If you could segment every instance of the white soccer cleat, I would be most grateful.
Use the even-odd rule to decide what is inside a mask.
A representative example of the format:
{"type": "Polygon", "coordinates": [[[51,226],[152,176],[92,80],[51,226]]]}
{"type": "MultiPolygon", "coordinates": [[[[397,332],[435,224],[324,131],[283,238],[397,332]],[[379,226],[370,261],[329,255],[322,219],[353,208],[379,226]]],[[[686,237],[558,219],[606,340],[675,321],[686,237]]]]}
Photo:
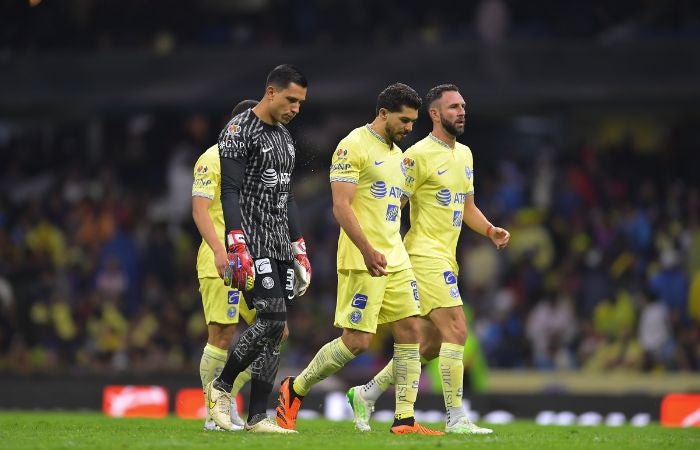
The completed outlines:
{"type": "Polygon", "coordinates": [[[205,400],[207,404],[208,413],[215,424],[225,431],[238,431],[244,428],[240,426],[234,425],[231,420],[231,393],[218,389],[214,385],[214,381],[212,381],[205,386],[205,400]]]}
{"type": "Polygon", "coordinates": [[[361,386],[356,386],[349,389],[346,394],[349,403],[353,411],[354,418],[353,419],[356,429],[362,432],[367,432],[372,431],[369,422],[371,414],[374,410],[375,401],[368,400],[362,397],[361,392],[361,386]]]}
{"type": "Polygon", "coordinates": [[[232,396],[230,417],[232,424],[240,428],[238,429],[243,429],[245,425],[245,421],[241,418],[238,412],[237,402],[236,397],[232,396]]]}
{"type": "Polygon", "coordinates": [[[278,425],[274,419],[268,417],[252,425],[245,424],[245,430],[252,433],[286,433],[288,434],[297,433],[297,431],[283,428],[278,425]]]}
{"type": "Polygon", "coordinates": [[[206,431],[224,431],[209,417],[208,416],[205,420],[203,428],[206,431]]]}
{"type": "Polygon", "coordinates": [[[484,435],[493,433],[492,429],[480,427],[473,423],[468,417],[464,416],[459,419],[452,425],[446,425],[445,431],[446,433],[463,434],[467,434],[484,435]]]}

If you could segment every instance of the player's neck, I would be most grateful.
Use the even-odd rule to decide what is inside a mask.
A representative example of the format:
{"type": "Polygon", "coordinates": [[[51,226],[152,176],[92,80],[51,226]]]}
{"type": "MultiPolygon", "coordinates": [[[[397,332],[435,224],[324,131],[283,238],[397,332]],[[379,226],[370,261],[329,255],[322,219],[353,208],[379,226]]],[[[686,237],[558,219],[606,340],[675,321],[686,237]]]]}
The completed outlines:
{"type": "Polygon", "coordinates": [[[278,124],[278,123],[272,116],[268,108],[266,108],[262,101],[252,108],[253,113],[263,122],[269,125],[274,126],[278,124]]]}
{"type": "Polygon", "coordinates": [[[452,135],[446,131],[441,127],[434,127],[432,131],[432,135],[454,149],[456,142],[456,136],[452,135]]]}
{"type": "Polygon", "coordinates": [[[377,117],[370,125],[371,129],[379,136],[382,137],[389,147],[393,147],[393,142],[389,138],[386,132],[386,127],[381,125],[382,124],[377,117]]]}

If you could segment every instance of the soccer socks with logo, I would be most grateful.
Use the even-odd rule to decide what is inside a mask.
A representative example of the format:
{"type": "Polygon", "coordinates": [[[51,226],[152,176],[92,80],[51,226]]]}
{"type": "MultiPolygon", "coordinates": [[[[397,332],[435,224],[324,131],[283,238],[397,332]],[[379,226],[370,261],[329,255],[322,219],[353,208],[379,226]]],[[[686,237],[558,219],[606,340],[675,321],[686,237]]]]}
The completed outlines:
{"type": "Polygon", "coordinates": [[[219,375],[226,362],[227,356],[227,351],[219,348],[211,344],[207,344],[204,348],[202,357],[200,361],[200,376],[203,388],[204,387],[215,378],[219,375]]]}
{"type": "Polygon", "coordinates": [[[362,397],[371,401],[376,401],[380,396],[389,386],[394,384],[394,369],[393,358],[384,368],[373,377],[374,378],[361,387],[362,397]]]}
{"type": "Polygon", "coordinates": [[[405,419],[414,416],[414,404],[417,397],[418,387],[421,370],[419,351],[419,344],[394,344],[394,351],[393,360],[395,387],[396,387],[395,398],[396,403],[395,418],[397,420],[405,419]]]}
{"type": "Polygon", "coordinates": [[[448,424],[453,424],[465,414],[462,404],[463,390],[463,378],[464,368],[463,364],[464,346],[450,343],[442,343],[438,358],[440,374],[445,405],[447,415],[446,419],[448,424]]]}
{"type": "Polygon", "coordinates": [[[317,353],[307,367],[294,379],[293,388],[294,392],[301,396],[305,396],[310,390],[312,386],[336,372],[350,361],[356,356],[346,347],[341,338],[337,338],[323,346],[317,353]]]}

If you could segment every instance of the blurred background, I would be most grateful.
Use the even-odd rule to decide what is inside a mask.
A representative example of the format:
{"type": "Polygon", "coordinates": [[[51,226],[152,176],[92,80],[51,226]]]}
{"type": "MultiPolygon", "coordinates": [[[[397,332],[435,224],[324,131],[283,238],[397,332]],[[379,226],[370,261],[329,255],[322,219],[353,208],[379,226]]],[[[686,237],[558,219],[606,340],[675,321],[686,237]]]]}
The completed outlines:
{"type": "MultiPolygon", "coordinates": [[[[465,228],[458,249],[460,290],[471,319],[465,379],[471,392],[626,392],[661,393],[674,389],[699,390],[700,348],[700,3],[690,0],[561,2],[550,0],[381,1],[357,0],[207,0],[187,2],[120,0],[0,1],[0,374],[11,379],[136,380],[172,379],[197,387],[199,359],[207,337],[194,264],[200,239],[191,217],[190,200],[193,166],[199,154],[212,145],[237,101],[262,97],[266,73],[281,62],[298,64],[310,80],[307,101],[291,126],[298,151],[293,188],[303,213],[303,228],[314,272],[312,288],[289,310],[291,335],[283,353],[280,375],[296,373],[324,343],[340,334],[332,325],[336,291],[335,256],[338,227],[332,215],[327,169],[336,144],[348,131],[373,119],[377,93],[389,83],[404,81],[422,94],[438,83],[457,83],[467,102],[467,129],[459,140],[470,147],[475,157],[476,203],[493,222],[512,231],[510,248],[498,253],[486,239],[465,228]]],[[[381,328],[372,348],[335,377],[340,388],[365,380],[386,363],[391,353],[392,338],[381,328]]],[[[423,112],[403,148],[424,137],[431,127],[423,112]]],[[[430,369],[424,372],[425,389],[435,388],[430,369]]]]}

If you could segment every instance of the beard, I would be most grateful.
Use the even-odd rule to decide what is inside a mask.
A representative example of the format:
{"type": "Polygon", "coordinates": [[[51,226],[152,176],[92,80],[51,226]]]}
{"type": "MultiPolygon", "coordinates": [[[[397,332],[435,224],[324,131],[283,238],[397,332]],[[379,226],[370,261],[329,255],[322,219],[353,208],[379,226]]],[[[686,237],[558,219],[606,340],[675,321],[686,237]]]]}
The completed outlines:
{"type": "Polygon", "coordinates": [[[456,137],[461,135],[465,132],[463,127],[460,131],[459,129],[456,125],[447,121],[442,117],[441,118],[441,124],[444,129],[451,135],[456,137]]]}
{"type": "Polygon", "coordinates": [[[403,139],[404,135],[405,134],[397,133],[393,133],[387,125],[384,130],[392,143],[397,144],[403,139]]]}

